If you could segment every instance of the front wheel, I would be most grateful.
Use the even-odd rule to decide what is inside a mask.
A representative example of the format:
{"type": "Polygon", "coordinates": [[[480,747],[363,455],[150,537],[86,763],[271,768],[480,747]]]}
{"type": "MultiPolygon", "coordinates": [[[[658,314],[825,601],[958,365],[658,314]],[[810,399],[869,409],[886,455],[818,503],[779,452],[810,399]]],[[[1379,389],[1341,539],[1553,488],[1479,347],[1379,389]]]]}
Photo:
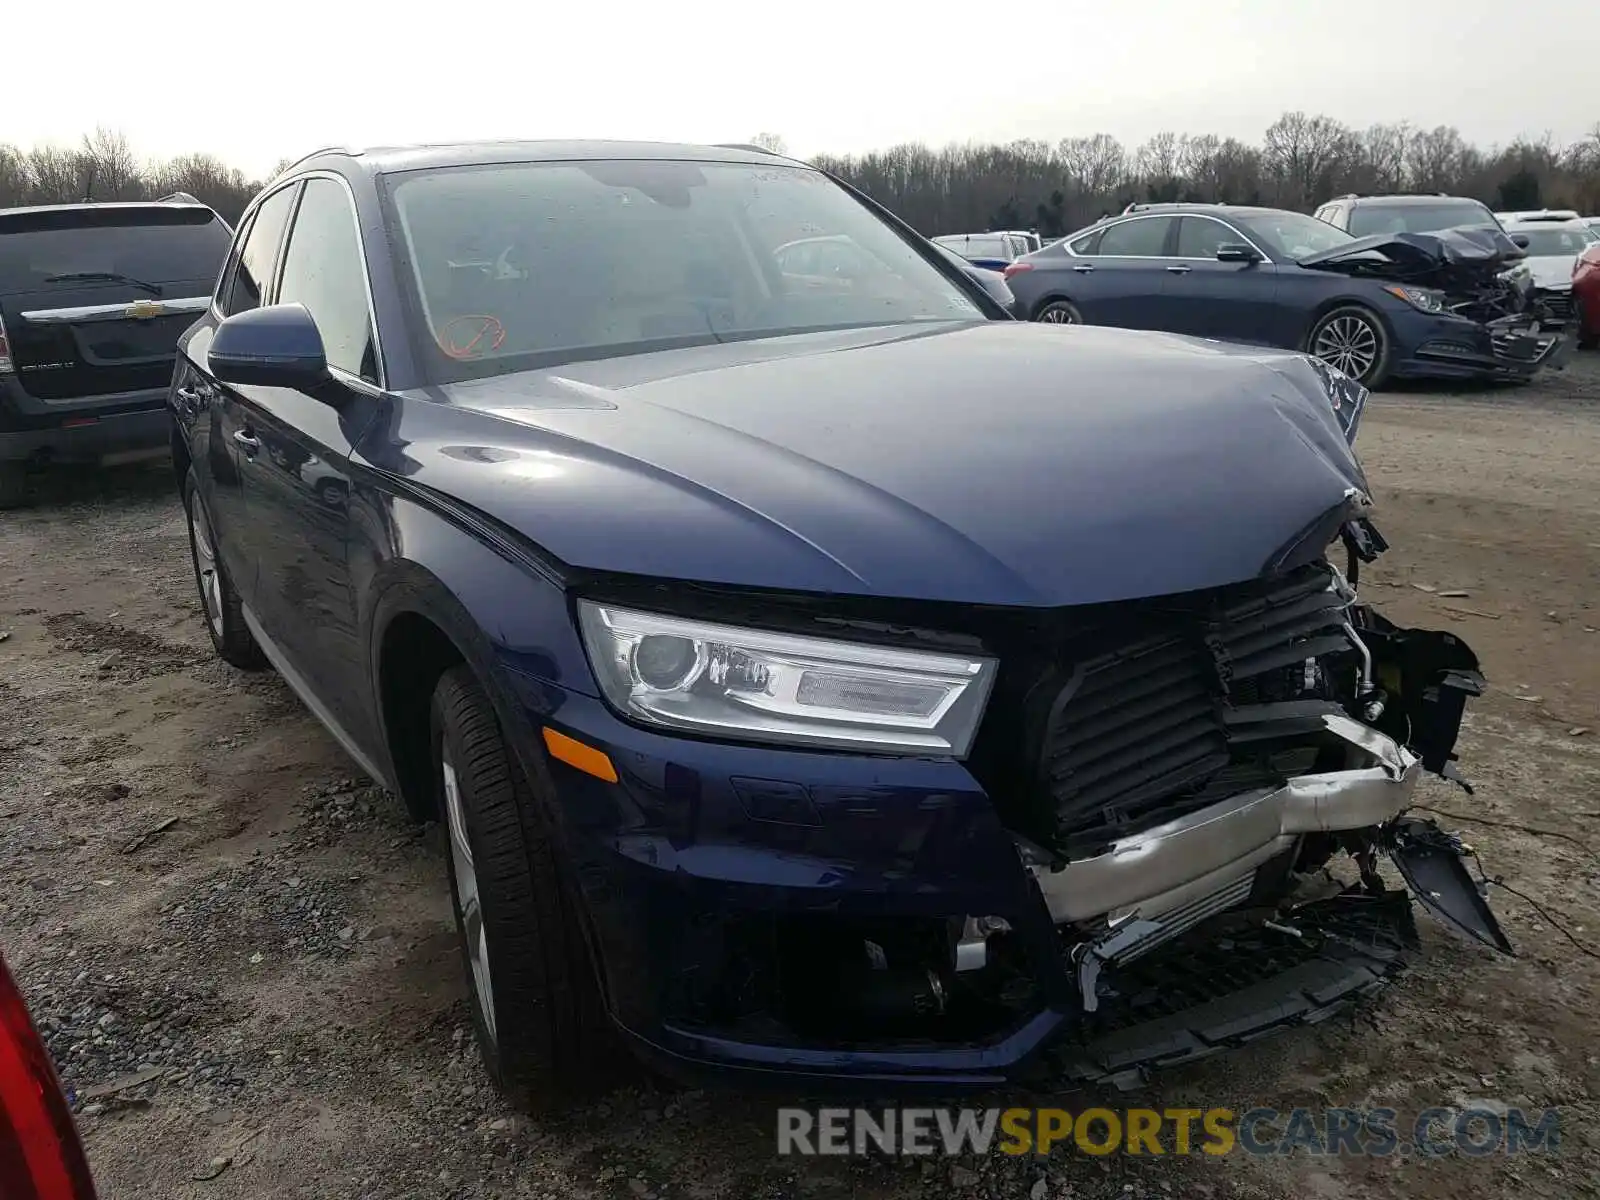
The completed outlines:
{"type": "Polygon", "coordinates": [[[1600,346],[1600,314],[1596,314],[1595,319],[1597,332],[1586,332],[1589,318],[1582,300],[1574,297],[1574,309],[1573,322],[1578,349],[1592,350],[1600,346]]]}
{"type": "Polygon", "coordinates": [[[1068,300],[1055,300],[1044,305],[1035,315],[1034,320],[1041,323],[1064,325],[1076,325],[1084,323],[1080,310],[1068,300]]]}
{"type": "Polygon", "coordinates": [[[1371,310],[1355,305],[1348,305],[1333,310],[1322,317],[1312,329],[1307,339],[1307,352],[1370,389],[1377,389],[1387,378],[1390,371],[1390,344],[1382,322],[1371,310]]]}
{"type": "Polygon", "coordinates": [[[488,1073],[514,1103],[541,1109],[603,1084],[615,1063],[615,1044],[595,973],[586,949],[569,872],[525,772],[507,746],[493,707],[471,670],[460,665],[444,673],[436,687],[430,708],[436,784],[449,845],[449,872],[478,1044],[488,1073]]]}

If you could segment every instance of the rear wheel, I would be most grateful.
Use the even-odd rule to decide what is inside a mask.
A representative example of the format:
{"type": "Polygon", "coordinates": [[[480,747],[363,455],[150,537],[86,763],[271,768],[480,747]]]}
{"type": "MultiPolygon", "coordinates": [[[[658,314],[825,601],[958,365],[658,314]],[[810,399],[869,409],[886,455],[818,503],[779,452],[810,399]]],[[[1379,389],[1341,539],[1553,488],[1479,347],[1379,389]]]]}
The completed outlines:
{"type": "Polygon", "coordinates": [[[242,618],[242,602],[217,553],[215,535],[199,488],[197,475],[191,467],[184,480],[184,501],[188,519],[192,562],[204,620],[216,652],[226,662],[245,670],[262,669],[268,662],[242,618]]]}
{"type": "Polygon", "coordinates": [[[598,983],[586,949],[567,868],[526,775],[507,746],[491,704],[470,668],[459,666],[445,672],[435,688],[431,711],[435,780],[449,843],[449,873],[478,1042],[488,1073],[512,1101],[541,1109],[602,1086],[617,1061],[617,1051],[598,983]]]}
{"type": "Polygon", "coordinates": [[[27,497],[27,479],[23,463],[0,463],[0,510],[16,508],[22,506],[27,497]]]}
{"type": "Polygon", "coordinates": [[[1307,338],[1307,352],[1370,389],[1375,389],[1385,381],[1390,371],[1390,344],[1382,322],[1372,310],[1356,305],[1348,305],[1331,310],[1317,322],[1307,338]]]}
{"type": "Polygon", "coordinates": [[[1055,300],[1043,305],[1035,315],[1034,320],[1041,323],[1054,324],[1084,324],[1083,317],[1078,308],[1068,300],[1055,300]]]}

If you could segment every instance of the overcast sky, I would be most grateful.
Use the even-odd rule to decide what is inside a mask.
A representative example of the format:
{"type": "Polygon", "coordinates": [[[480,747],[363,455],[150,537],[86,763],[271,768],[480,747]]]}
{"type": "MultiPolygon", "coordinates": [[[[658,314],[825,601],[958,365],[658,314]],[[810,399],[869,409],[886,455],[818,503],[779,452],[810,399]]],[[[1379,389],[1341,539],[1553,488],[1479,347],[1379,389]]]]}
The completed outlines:
{"type": "Polygon", "coordinates": [[[1020,6],[820,0],[789,4],[711,0],[590,0],[586,2],[483,0],[367,5],[348,0],[222,0],[164,6],[108,0],[76,0],[68,5],[9,3],[3,20],[5,109],[0,143],[73,142],[98,124],[122,131],[142,156],[211,151],[254,176],[316,147],[491,137],[615,137],[694,141],[743,140],[762,130],[781,134],[791,153],[854,152],[905,141],[1049,139],[1106,131],[1131,144],[1165,128],[1254,139],[1284,110],[1320,111],[1359,128],[1379,120],[1452,125],[1485,146],[1527,134],[1574,141],[1600,121],[1600,71],[1582,59],[1600,47],[1600,2],[1572,0],[1523,8],[1500,0],[1144,0],[1136,4],[1067,0],[1020,6]]]}

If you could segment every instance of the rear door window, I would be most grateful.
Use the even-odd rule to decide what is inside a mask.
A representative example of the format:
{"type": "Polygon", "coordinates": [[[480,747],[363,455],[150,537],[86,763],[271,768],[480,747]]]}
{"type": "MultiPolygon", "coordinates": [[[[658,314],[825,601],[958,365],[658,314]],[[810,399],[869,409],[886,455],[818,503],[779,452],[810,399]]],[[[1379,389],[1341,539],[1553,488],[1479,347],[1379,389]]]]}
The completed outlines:
{"type": "Polygon", "coordinates": [[[1163,256],[1168,235],[1175,218],[1167,216],[1141,218],[1123,222],[1106,229],[1096,252],[1101,256],[1144,257],[1163,256]]]}
{"type": "Polygon", "coordinates": [[[224,317],[261,306],[264,290],[270,281],[293,205],[298,184],[291,184],[270,196],[258,206],[242,247],[238,264],[222,306],[224,317]]]}

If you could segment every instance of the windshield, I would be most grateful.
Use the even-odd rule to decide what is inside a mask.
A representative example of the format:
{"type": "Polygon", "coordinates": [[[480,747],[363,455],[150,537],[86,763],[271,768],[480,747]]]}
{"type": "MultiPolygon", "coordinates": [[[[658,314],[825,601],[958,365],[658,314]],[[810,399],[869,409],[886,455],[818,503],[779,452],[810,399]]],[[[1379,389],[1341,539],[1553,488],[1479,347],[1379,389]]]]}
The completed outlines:
{"type": "Polygon", "coordinates": [[[1493,214],[1486,206],[1471,199],[1422,204],[1357,205],[1351,213],[1349,231],[1356,236],[1405,232],[1430,232],[1466,226],[1499,226],[1493,214]]]}
{"type": "Polygon", "coordinates": [[[1266,249],[1273,259],[1297,260],[1322,251],[1334,249],[1353,240],[1350,235],[1332,225],[1311,216],[1285,211],[1273,211],[1253,214],[1230,214],[1231,218],[1266,249]]]}
{"type": "Polygon", "coordinates": [[[392,217],[407,253],[425,328],[420,339],[440,377],[460,379],[569,361],[753,337],[911,322],[985,319],[977,303],[890,227],[820,172],[805,167],[660,160],[537,163],[439,169],[400,175],[391,192],[392,217]]]}
{"type": "Polygon", "coordinates": [[[1527,238],[1526,254],[1531,257],[1554,256],[1575,256],[1581,253],[1589,241],[1587,233],[1575,227],[1563,228],[1547,228],[1518,228],[1511,231],[1512,236],[1527,238]]]}

